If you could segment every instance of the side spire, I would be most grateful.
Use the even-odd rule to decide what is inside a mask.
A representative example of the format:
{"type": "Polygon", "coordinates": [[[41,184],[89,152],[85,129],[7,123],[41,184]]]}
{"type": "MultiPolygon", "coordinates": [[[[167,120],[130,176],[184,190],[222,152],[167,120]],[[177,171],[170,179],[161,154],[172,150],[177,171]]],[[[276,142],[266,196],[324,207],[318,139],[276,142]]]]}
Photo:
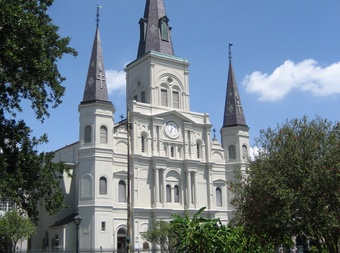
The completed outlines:
{"type": "Polygon", "coordinates": [[[232,61],[231,46],[234,45],[229,43],[229,65],[228,76],[226,96],[224,116],[223,125],[223,127],[233,126],[240,125],[247,125],[245,119],[245,117],[242,106],[234,73],[232,65],[232,61]]]}
{"type": "Polygon", "coordinates": [[[144,13],[144,17],[140,19],[139,23],[140,25],[140,39],[137,57],[138,58],[142,56],[150,51],[154,51],[170,55],[174,55],[173,47],[171,37],[171,28],[168,24],[169,20],[166,14],[164,0],[146,0],[145,10],[144,13]]]}
{"type": "Polygon", "coordinates": [[[100,5],[97,5],[96,24],[96,31],[93,45],[92,50],[85,87],[84,95],[83,98],[83,102],[98,100],[108,101],[108,96],[105,73],[103,57],[99,29],[99,11],[100,5]]]}

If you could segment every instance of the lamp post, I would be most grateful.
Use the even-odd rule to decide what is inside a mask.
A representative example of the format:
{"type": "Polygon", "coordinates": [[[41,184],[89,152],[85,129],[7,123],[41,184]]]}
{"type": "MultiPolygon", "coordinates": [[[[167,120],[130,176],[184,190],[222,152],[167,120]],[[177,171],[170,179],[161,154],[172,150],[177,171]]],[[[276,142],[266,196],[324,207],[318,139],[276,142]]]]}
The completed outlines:
{"type": "Polygon", "coordinates": [[[77,214],[74,218],[74,222],[76,226],[77,230],[76,237],[76,253],[79,253],[79,240],[78,236],[79,232],[79,227],[82,221],[82,220],[81,216],[77,213],[77,214]]]}

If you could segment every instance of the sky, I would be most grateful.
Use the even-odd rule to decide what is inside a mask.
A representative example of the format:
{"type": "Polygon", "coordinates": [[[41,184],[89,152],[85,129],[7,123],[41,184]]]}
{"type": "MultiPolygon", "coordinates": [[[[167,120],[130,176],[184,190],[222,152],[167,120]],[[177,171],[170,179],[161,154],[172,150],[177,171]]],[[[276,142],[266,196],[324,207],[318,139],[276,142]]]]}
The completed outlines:
{"type": "MultiPolygon", "coordinates": [[[[190,111],[209,114],[211,123],[216,130],[216,136],[219,140],[223,119],[228,67],[228,44],[232,43],[232,63],[247,124],[250,128],[250,145],[255,147],[261,129],[274,128],[288,119],[297,118],[307,115],[312,119],[317,115],[333,122],[340,120],[340,0],[259,0],[255,1],[247,0],[165,0],[166,10],[172,30],[172,38],[175,55],[190,60],[189,73],[190,111]]],[[[78,57],[65,56],[58,62],[59,70],[66,80],[63,84],[66,88],[62,104],[55,109],[50,109],[51,116],[42,124],[34,118],[34,114],[28,108],[20,115],[34,130],[33,135],[38,136],[46,132],[50,142],[37,148],[42,151],[53,151],[79,140],[79,120],[78,105],[82,100],[96,25],[96,5],[101,4],[99,24],[109,96],[116,108],[115,123],[120,120],[120,115],[126,115],[124,66],[136,59],[139,37],[139,20],[144,14],[145,0],[57,0],[50,8],[48,12],[55,25],[59,26],[59,35],[72,38],[70,45],[78,51],[78,57]]]]}

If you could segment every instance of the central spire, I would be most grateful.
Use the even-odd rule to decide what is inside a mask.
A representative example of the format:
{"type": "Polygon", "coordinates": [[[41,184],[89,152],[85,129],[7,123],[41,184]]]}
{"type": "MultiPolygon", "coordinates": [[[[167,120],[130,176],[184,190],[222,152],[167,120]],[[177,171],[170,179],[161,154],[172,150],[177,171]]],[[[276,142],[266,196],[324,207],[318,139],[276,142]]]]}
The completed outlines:
{"type": "Polygon", "coordinates": [[[170,55],[174,55],[171,37],[171,28],[168,24],[169,20],[166,14],[164,0],[147,0],[145,6],[144,17],[140,19],[139,23],[140,25],[140,39],[137,58],[139,58],[150,51],[154,51],[170,55]]]}

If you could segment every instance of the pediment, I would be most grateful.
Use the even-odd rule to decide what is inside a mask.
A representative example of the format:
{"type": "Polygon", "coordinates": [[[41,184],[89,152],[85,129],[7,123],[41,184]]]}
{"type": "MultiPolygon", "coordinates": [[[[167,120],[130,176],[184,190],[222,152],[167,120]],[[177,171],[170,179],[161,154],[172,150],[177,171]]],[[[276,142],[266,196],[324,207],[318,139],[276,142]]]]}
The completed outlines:
{"type": "Polygon", "coordinates": [[[180,112],[176,110],[170,110],[168,111],[154,115],[154,116],[163,118],[170,117],[174,117],[178,118],[183,121],[186,122],[191,123],[195,123],[194,121],[185,115],[185,114],[180,112]]]}
{"type": "Polygon", "coordinates": [[[219,178],[212,181],[214,182],[212,183],[217,184],[226,184],[227,182],[228,181],[219,178]]]}

